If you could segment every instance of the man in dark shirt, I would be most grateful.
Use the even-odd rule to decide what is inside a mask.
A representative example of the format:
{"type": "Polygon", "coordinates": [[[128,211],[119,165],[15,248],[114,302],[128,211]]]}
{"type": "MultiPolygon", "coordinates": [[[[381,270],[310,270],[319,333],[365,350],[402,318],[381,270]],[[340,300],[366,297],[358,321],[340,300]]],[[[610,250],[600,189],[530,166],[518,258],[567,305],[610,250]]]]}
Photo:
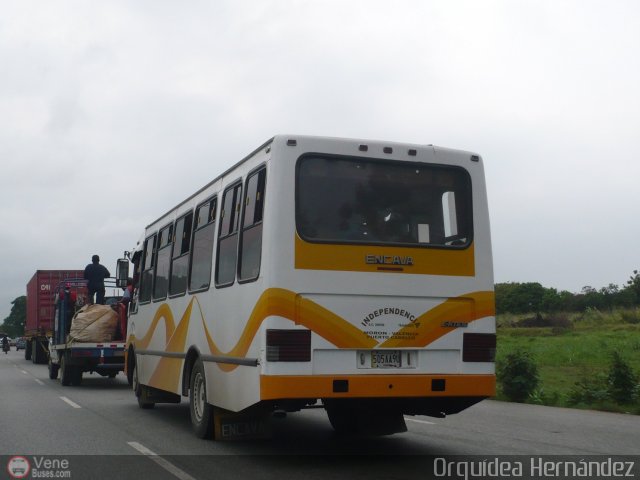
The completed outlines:
{"type": "Polygon", "coordinates": [[[94,295],[96,295],[96,304],[104,304],[105,300],[105,290],[104,279],[110,277],[110,273],[107,268],[99,263],[100,260],[98,255],[93,255],[91,264],[87,265],[84,271],[84,279],[88,280],[88,285],[89,303],[94,304],[94,295]]]}

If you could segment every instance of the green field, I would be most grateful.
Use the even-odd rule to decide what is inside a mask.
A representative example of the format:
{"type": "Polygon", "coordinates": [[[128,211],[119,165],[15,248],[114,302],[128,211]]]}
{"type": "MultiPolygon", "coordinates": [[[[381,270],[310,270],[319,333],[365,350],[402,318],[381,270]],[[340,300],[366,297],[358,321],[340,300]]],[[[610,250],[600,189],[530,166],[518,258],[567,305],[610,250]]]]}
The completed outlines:
{"type": "MultiPolygon", "coordinates": [[[[563,315],[557,327],[519,327],[524,317],[498,316],[497,325],[498,344],[496,361],[498,366],[510,352],[526,350],[531,353],[537,365],[540,378],[539,388],[528,401],[547,405],[566,406],[607,410],[640,414],[640,401],[631,401],[621,405],[605,397],[598,389],[604,387],[611,364],[613,351],[617,351],[632,368],[636,375],[640,376],[640,324],[637,311],[625,312],[613,312],[605,314],[592,310],[582,314],[563,315]],[[581,382],[592,390],[596,399],[586,402],[571,402],[571,393],[577,389],[576,382],[581,382]]],[[[505,399],[499,389],[497,398],[505,399]]]]}

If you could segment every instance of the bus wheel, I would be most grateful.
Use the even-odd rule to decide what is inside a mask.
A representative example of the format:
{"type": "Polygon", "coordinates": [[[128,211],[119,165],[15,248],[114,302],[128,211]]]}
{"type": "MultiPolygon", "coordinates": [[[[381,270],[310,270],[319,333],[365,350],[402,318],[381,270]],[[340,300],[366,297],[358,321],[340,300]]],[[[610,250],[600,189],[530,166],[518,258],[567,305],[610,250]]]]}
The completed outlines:
{"type": "Polygon", "coordinates": [[[203,364],[201,359],[197,359],[191,372],[190,383],[190,413],[192,425],[196,436],[200,438],[212,438],[213,428],[213,406],[207,402],[206,393],[206,381],[203,364]]]}
{"type": "Polygon", "coordinates": [[[49,377],[49,378],[53,380],[57,379],[58,377],[59,365],[55,364],[54,365],[49,357],[48,365],[49,377]]]}
{"type": "Polygon", "coordinates": [[[398,411],[379,411],[375,409],[362,408],[358,410],[341,405],[342,406],[333,406],[326,408],[330,422],[336,432],[341,435],[352,435],[356,434],[361,435],[375,436],[388,435],[407,431],[406,424],[402,412],[398,411]]]}
{"type": "Polygon", "coordinates": [[[146,387],[140,384],[138,378],[138,371],[137,366],[134,359],[134,362],[132,376],[132,388],[137,398],[138,404],[140,408],[145,409],[150,409],[154,407],[156,403],[146,401],[145,399],[146,395],[143,395],[144,391],[146,387]]]}
{"type": "Polygon", "coordinates": [[[351,435],[358,432],[358,418],[357,413],[345,408],[335,407],[326,409],[329,420],[336,433],[343,435],[351,435]]]}
{"type": "Polygon", "coordinates": [[[135,355],[134,350],[130,348],[127,354],[126,376],[129,386],[133,387],[133,372],[135,368],[135,355]]]}

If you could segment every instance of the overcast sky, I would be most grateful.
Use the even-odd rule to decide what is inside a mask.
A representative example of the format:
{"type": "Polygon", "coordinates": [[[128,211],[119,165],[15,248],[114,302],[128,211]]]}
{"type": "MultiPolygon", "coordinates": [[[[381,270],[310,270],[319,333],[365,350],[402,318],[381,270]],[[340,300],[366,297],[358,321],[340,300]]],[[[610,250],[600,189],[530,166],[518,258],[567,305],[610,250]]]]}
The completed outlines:
{"type": "Polygon", "coordinates": [[[12,300],[25,293],[25,285],[37,269],[83,269],[95,252],[114,274],[116,259],[135,244],[147,224],[277,133],[295,133],[431,144],[480,152],[484,159],[488,185],[496,282],[537,281],[546,286],[577,292],[584,286],[623,285],[640,262],[640,4],[636,1],[405,1],[401,0],[229,1],[0,1],[0,280],[0,321],[9,314],[12,300]]]}

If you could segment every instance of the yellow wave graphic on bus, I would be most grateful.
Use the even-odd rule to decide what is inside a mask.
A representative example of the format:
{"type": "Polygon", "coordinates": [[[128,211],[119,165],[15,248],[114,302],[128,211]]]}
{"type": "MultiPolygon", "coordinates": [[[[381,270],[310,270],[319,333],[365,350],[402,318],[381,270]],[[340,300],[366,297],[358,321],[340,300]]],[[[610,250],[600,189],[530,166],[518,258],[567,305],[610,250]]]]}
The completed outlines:
{"type": "MultiPolygon", "coordinates": [[[[338,315],[310,300],[304,298],[289,290],[274,288],[265,291],[258,300],[235,346],[227,352],[223,352],[216,344],[208,328],[204,313],[196,297],[191,300],[176,328],[171,308],[165,303],[159,307],[145,336],[136,343],[139,348],[147,348],[154,333],[159,326],[160,320],[164,320],[166,345],[165,351],[184,353],[194,302],[198,307],[210,354],[241,358],[245,357],[263,321],[270,316],[279,316],[309,329],[339,348],[370,349],[378,346],[382,348],[423,347],[459,327],[460,323],[467,324],[478,319],[495,315],[495,292],[488,291],[468,293],[459,297],[450,299],[421,315],[414,321],[392,334],[391,338],[380,343],[338,315]],[[444,322],[455,322],[456,326],[445,326],[444,322]]],[[[175,391],[178,385],[182,359],[162,357],[149,383],[157,387],[175,391]]],[[[218,368],[226,372],[234,371],[239,365],[217,363],[218,368]]]]}
{"type": "Polygon", "coordinates": [[[474,320],[495,315],[495,293],[490,291],[467,293],[461,297],[448,299],[443,303],[419,316],[415,321],[403,327],[379,346],[383,348],[418,347],[424,347],[463,324],[467,325],[474,320]],[[454,323],[456,326],[445,326],[446,322],[454,323]]]}
{"type": "Polygon", "coordinates": [[[167,344],[175,329],[175,323],[173,314],[168,304],[164,303],[159,306],[159,307],[155,314],[148,331],[147,332],[144,337],[139,340],[136,339],[136,345],[143,349],[147,348],[156,330],[161,319],[164,320],[165,328],[165,338],[167,344]]]}
{"type": "MultiPolygon", "coordinates": [[[[177,390],[181,376],[182,366],[182,359],[178,358],[162,357],[149,381],[150,385],[164,390],[173,391],[177,390]]],[[[180,353],[185,352],[187,334],[194,300],[192,299],[185,311],[178,325],[174,330],[165,348],[165,352],[180,353]]]]}
{"type": "MultiPolygon", "coordinates": [[[[255,306],[235,347],[228,352],[222,352],[215,343],[206,325],[206,320],[200,307],[200,313],[209,348],[213,355],[224,355],[233,357],[244,358],[261,324],[269,316],[279,316],[306,327],[335,345],[339,348],[373,348],[377,343],[376,341],[348,322],[330,311],[310,300],[301,298],[294,292],[283,289],[274,288],[264,291],[255,306]]],[[[232,371],[238,365],[218,363],[218,367],[224,371],[232,371]]]]}

